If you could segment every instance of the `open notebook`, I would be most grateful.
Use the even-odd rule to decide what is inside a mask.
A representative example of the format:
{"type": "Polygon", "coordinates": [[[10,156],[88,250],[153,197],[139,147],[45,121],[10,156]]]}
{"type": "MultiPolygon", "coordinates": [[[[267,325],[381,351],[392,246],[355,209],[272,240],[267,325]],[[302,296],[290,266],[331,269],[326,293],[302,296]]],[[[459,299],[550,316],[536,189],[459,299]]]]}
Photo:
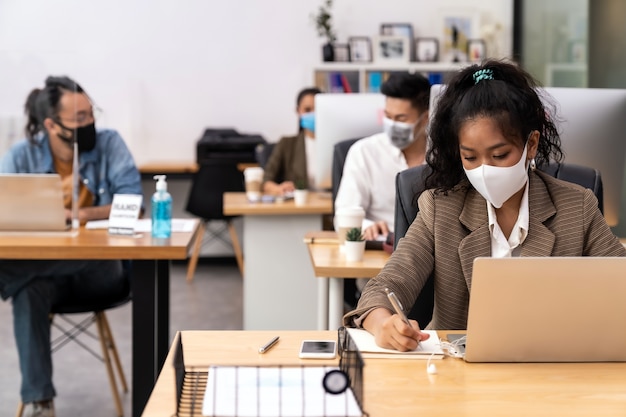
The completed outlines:
{"type": "Polygon", "coordinates": [[[0,204],[0,232],[60,232],[69,230],[70,226],[66,220],[61,179],[58,174],[0,174],[0,194],[2,198],[2,204],[0,204]]]}
{"type": "Polygon", "coordinates": [[[590,257],[518,257],[514,258],[478,258],[474,261],[465,350],[465,360],[471,362],[571,362],[626,361],[626,276],[626,258],[590,257]]]}
{"type": "Polygon", "coordinates": [[[437,332],[432,330],[423,330],[423,332],[430,334],[430,338],[421,342],[415,350],[406,352],[402,352],[395,350],[382,348],[376,344],[374,336],[364,329],[348,328],[347,330],[357,346],[361,354],[364,359],[370,358],[373,359],[380,358],[403,359],[427,359],[434,358],[438,359],[443,358],[444,353],[440,345],[440,341],[437,332]]]}

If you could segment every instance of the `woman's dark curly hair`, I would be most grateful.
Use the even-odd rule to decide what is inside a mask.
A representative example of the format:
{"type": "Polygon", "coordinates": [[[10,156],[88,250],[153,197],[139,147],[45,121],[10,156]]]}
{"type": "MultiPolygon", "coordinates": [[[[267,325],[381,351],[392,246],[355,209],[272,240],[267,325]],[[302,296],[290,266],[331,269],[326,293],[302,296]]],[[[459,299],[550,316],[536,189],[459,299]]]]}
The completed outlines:
{"type": "Polygon", "coordinates": [[[532,130],[540,131],[538,150],[535,160],[538,168],[553,160],[559,162],[563,158],[558,131],[554,123],[556,112],[555,107],[550,101],[546,92],[537,88],[537,83],[528,73],[516,65],[502,61],[489,60],[480,65],[473,65],[463,69],[448,83],[438,102],[434,113],[431,117],[429,130],[431,141],[426,160],[432,172],[426,179],[426,186],[444,193],[451,189],[466,177],[463,168],[459,150],[459,132],[465,122],[482,117],[486,117],[495,121],[506,139],[523,147],[532,130]],[[482,78],[474,76],[482,74],[482,78]]]}

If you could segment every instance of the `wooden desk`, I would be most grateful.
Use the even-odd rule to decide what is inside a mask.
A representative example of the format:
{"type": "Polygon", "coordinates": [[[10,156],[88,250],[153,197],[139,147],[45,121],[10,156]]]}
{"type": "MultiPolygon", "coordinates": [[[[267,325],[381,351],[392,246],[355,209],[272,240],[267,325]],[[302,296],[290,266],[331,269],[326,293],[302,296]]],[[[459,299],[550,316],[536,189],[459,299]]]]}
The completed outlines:
{"type": "MultiPolygon", "coordinates": [[[[147,179],[152,179],[152,175],[165,174],[169,176],[180,177],[190,177],[199,170],[199,166],[197,162],[191,161],[154,161],[139,165],[138,169],[141,175],[147,179]]],[[[241,171],[248,167],[259,167],[258,163],[238,163],[237,168],[241,171]]]]}
{"type": "MultiPolygon", "coordinates": [[[[427,375],[425,360],[368,359],[364,362],[364,409],[371,417],[438,416],[520,416],[623,416],[626,410],[626,363],[586,363],[470,364],[458,359],[447,358],[435,361],[438,371],[438,375],[427,375]]],[[[302,362],[297,358],[300,341],[306,338],[336,338],[336,331],[307,332],[211,331],[183,331],[182,335],[185,365],[256,365],[297,364],[302,362]],[[281,335],[279,344],[263,356],[257,353],[257,348],[274,335],[281,335]]],[[[171,360],[173,355],[171,350],[143,414],[146,417],[171,417],[176,411],[174,372],[171,360]]],[[[445,336],[446,332],[440,332],[440,336],[445,336]]]]}
{"type": "Polygon", "coordinates": [[[329,195],[310,193],[308,204],[298,207],[292,199],[281,203],[249,203],[244,192],[238,193],[226,192],[223,201],[223,213],[228,216],[243,216],[243,247],[245,276],[243,283],[243,300],[244,330],[293,329],[317,329],[317,306],[315,294],[321,290],[312,270],[308,267],[309,259],[306,247],[302,242],[302,238],[309,230],[320,230],[322,225],[322,215],[332,213],[332,200],[329,195]]]}
{"type": "Polygon", "coordinates": [[[336,329],[342,325],[343,307],[344,299],[343,278],[371,278],[377,275],[384,266],[391,255],[382,250],[366,250],[362,262],[346,262],[345,256],[338,243],[336,232],[310,232],[305,235],[305,242],[312,242],[307,244],[308,249],[315,276],[321,281],[323,287],[318,296],[318,329],[336,329]],[[323,315],[319,312],[328,312],[323,315]]]}
{"type": "Polygon", "coordinates": [[[42,260],[96,259],[113,259],[132,260],[132,273],[131,290],[133,295],[132,312],[132,415],[139,416],[142,411],[167,354],[169,340],[169,261],[175,259],[186,259],[188,251],[195,233],[174,233],[168,243],[153,241],[148,233],[139,238],[110,236],[106,230],[87,230],[82,227],[76,236],[30,236],[22,235],[0,236],[0,258],[7,259],[42,260]]]}
{"type": "Polygon", "coordinates": [[[193,161],[155,161],[153,162],[145,163],[138,166],[138,169],[143,179],[152,179],[153,175],[165,174],[169,177],[182,178],[191,178],[192,175],[198,171],[199,167],[197,163],[193,161]]]}

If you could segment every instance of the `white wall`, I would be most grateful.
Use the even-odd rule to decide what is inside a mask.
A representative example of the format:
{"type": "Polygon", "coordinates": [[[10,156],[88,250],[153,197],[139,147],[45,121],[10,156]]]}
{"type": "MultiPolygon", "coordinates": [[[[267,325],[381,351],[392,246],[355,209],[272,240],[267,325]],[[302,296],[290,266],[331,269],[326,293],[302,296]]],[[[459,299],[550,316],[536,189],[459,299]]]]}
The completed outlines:
{"type": "MultiPolygon", "coordinates": [[[[27,94],[33,87],[42,86],[46,74],[66,74],[76,79],[90,94],[106,114],[99,124],[117,128],[127,141],[138,163],[159,160],[194,160],[195,144],[205,127],[232,126],[243,132],[263,134],[272,143],[282,135],[295,133],[297,123],[294,100],[298,89],[313,83],[313,67],[320,63],[320,47],[322,43],[309,19],[323,0],[0,0],[0,120],[20,114],[27,94]]],[[[512,19],[512,0],[438,0],[335,0],[333,16],[340,42],[346,42],[349,35],[375,36],[382,22],[408,22],[413,25],[415,36],[442,36],[441,20],[445,13],[474,12],[482,22],[500,22],[503,26],[504,55],[510,54],[512,19]]]]}

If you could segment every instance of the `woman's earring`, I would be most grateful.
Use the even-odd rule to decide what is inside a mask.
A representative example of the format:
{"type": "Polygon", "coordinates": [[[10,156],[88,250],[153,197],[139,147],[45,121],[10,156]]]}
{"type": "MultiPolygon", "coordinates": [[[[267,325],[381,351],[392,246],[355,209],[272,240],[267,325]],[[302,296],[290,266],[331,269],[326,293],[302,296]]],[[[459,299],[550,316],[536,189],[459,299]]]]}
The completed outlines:
{"type": "Polygon", "coordinates": [[[536,162],[534,158],[532,158],[530,162],[530,167],[533,172],[536,168],[536,162]]]}

